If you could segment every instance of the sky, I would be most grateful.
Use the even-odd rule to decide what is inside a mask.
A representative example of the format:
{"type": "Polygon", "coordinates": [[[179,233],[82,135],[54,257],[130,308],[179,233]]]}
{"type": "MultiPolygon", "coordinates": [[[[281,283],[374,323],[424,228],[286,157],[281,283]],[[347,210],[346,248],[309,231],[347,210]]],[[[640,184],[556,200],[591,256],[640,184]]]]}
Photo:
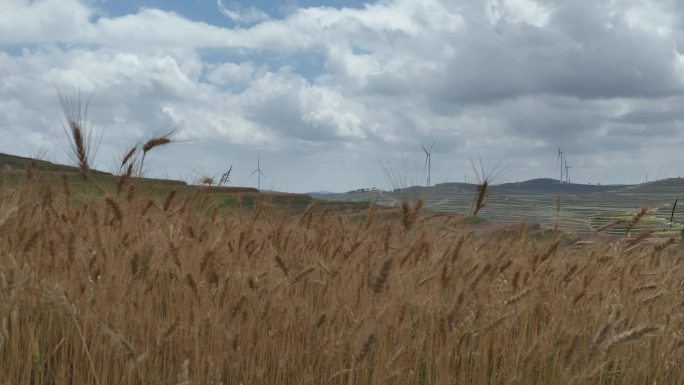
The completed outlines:
{"type": "Polygon", "coordinates": [[[219,176],[233,164],[232,185],[257,186],[253,172],[260,158],[263,189],[294,192],[343,191],[365,187],[394,188],[426,183],[425,154],[420,146],[434,144],[431,161],[431,183],[474,181],[471,160],[499,172],[499,183],[542,177],[558,178],[557,153],[560,145],[565,154],[573,183],[631,183],[684,175],[684,2],[676,0],[288,0],[284,1],[182,0],[0,0],[0,152],[26,156],[42,153],[47,161],[68,162],[58,93],[84,95],[90,102],[88,121],[99,144],[92,164],[99,169],[115,172],[122,153],[138,140],[155,136],[172,126],[178,126],[177,142],[157,150],[146,159],[147,175],[197,181],[203,176],[219,176]]]}

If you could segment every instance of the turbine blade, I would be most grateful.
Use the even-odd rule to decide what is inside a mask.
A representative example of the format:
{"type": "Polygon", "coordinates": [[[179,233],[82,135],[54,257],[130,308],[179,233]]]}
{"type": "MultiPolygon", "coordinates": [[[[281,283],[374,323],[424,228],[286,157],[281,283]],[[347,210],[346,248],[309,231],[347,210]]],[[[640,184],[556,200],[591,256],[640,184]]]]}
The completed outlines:
{"type": "Polygon", "coordinates": [[[423,144],[421,144],[422,149],[423,149],[426,154],[429,154],[428,150],[427,150],[423,144]]]}

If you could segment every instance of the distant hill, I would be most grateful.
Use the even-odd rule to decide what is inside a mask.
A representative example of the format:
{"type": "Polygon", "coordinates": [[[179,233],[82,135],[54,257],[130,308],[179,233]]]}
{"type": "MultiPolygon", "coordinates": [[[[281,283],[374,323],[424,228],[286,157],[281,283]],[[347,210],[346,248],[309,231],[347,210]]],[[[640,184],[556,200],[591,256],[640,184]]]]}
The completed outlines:
{"type": "MultiPolygon", "coordinates": [[[[632,186],[628,185],[600,185],[565,183],[559,183],[557,180],[548,178],[539,178],[526,181],[491,185],[491,191],[506,194],[580,194],[595,193],[621,190],[632,186]]],[[[407,190],[412,190],[426,192],[450,190],[456,192],[474,192],[477,185],[469,183],[442,183],[429,188],[423,187],[412,187],[407,190]]]]}
{"type": "Polygon", "coordinates": [[[675,187],[680,188],[684,186],[684,178],[680,177],[676,177],[674,178],[670,178],[664,179],[643,183],[636,185],[630,186],[630,188],[650,188],[675,187]]]}
{"type": "MultiPolygon", "coordinates": [[[[259,202],[269,207],[284,208],[292,212],[302,212],[314,204],[319,208],[346,212],[368,208],[367,200],[356,202],[336,202],[329,200],[316,199],[304,194],[270,191],[264,190],[260,191],[255,188],[238,186],[214,186],[189,184],[183,181],[168,179],[140,178],[135,177],[136,191],[143,191],[158,197],[167,194],[171,191],[190,192],[201,192],[217,210],[224,211],[238,208],[251,211],[259,202]]],[[[47,161],[0,153],[0,182],[9,184],[24,181],[27,176],[26,171],[30,166],[37,180],[43,183],[62,183],[62,174],[66,175],[73,190],[90,197],[103,197],[114,189],[120,178],[116,175],[91,169],[90,183],[83,180],[77,167],[58,164],[47,161]]]]}
{"type": "Polygon", "coordinates": [[[558,180],[547,178],[539,178],[521,182],[511,183],[507,183],[493,186],[494,191],[502,191],[513,194],[519,193],[528,194],[582,194],[604,192],[621,190],[631,186],[627,185],[597,185],[587,184],[565,183],[559,183],[558,180]]]}
{"type": "MultiPolygon", "coordinates": [[[[39,170],[72,173],[78,173],[79,169],[77,167],[53,163],[48,161],[19,156],[0,153],[0,167],[6,169],[8,168],[12,170],[23,170],[32,165],[34,169],[39,170]]],[[[113,174],[97,170],[91,170],[92,174],[111,175],[113,174]]]]}
{"type": "Polygon", "coordinates": [[[656,193],[658,194],[669,193],[676,197],[680,196],[684,197],[684,178],[679,177],[675,178],[671,178],[659,180],[651,182],[642,183],[637,185],[629,186],[624,190],[625,193],[636,194],[652,194],[656,193]]]}
{"type": "MultiPolygon", "coordinates": [[[[368,200],[376,200],[387,203],[411,197],[423,196],[438,200],[443,199],[448,199],[461,194],[472,194],[477,190],[477,185],[472,183],[452,182],[446,182],[429,187],[421,186],[413,186],[392,191],[372,191],[330,194],[309,194],[319,199],[349,201],[368,200]]],[[[491,194],[508,196],[525,195],[556,195],[589,194],[624,191],[629,188],[637,188],[643,185],[599,185],[568,183],[560,183],[556,180],[548,178],[539,178],[520,182],[491,185],[490,190],[491,194]]],[[[667,184],[676,185],[676,182],[662,182],[667,184]]]]}
{"type": "Polygon", "coordinates": [[[327,191],[319,191],[315,192],[309,192],[305,194],[307,195],[325,195],[336,194],[335,192],[327,191]]]}
{"type": "MultiPolygon", "coordinates": [[[[61,174],[80,174],[79,168],[72,166],[53,163],[48,161],[8,154],[0,153],[0,170],[4,169],[13,172],[22,172],[29,167],[33,167],[34,171],[61,174]]],[[[224,186],[220,187],[214,186],[190,186],[200,188],[204,191],[215,194],[230,193],[259,193],[257,189],[249,187],[231,186],[224,186]]],[[[149,178],[145,177],[143,178],[133,178],[144,182],[149,185],[160,186],[188,186],[186,182],[180,180],[149,178]]],[[[111,173],[90,169],[91,174],[96,175],[100,181],[108,181],[114,184],[117,177],[111,173]]]]}

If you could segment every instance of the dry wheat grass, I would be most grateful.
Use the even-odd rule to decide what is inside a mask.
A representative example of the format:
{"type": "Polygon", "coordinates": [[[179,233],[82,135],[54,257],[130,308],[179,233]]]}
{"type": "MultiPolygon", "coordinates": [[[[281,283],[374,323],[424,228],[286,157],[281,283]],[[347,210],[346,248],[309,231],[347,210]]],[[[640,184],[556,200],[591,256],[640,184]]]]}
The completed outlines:
{"type": "Polygon", "coordinates": [[[356,222],[312,209],[296,216],[263,206],[254,212],[215,215],[214,207],[200,196],[191,196],[179,191],[157,199],[140,193],[126,200],[117,198],[115,189],[102,201],[81,198],[67,186],[53,190],[35,180],[0,199],[0,379],[1,384],[443,384],[562,384],[675,384],[682,379],[684,313],[681,308],[684,254],[672,241],[650,246],[633,237],[579,249],[566,247],[562,239],[534,240],[521,229],[512,236],[485,235],[441,229],[418,219],[420,206],[407,206],[401,219],[373,218],[373,207],[366,221],[356,222]]]}

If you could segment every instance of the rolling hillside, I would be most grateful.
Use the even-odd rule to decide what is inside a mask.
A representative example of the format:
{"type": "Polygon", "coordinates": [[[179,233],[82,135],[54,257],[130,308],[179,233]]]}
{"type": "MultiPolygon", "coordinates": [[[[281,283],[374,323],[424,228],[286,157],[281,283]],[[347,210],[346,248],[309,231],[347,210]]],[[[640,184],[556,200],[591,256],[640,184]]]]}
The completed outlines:
{"type": "MultiPolygon", "coordinates": [[[[22,171],[31,166],[34,170],[45,171],[71,173],[77,173],[80,171],[77,167],[53,163],[48,161],[8,154],[0,153],[0,167],[6,170],[22,171]]],[[[102,175],[113,175],[110,173],[104,172],[96,170],[91,170],[92,173],[102,175]]]]}
{"type": "MultiPolygon", "coordinates": [[[[644,207],[649,210],[634,231],[639,231],[645,227],[651,227],[662,236],[674,234],[681,230],[684,219],[684,205],[677,207],[671,224],[672,209],[675,198],[684,197],[684,178],[673,178],[664,180],[636,185],[600,185],[560,184],[552,179],[537,179],[516,183],[509,183],[492,186],[483,209],[479,214],[484,219],[498,223],[517,223],[522,221],[538,223],[547,228],[556,227],[568,232],[580,234],[591,234],[602,227],[618,220],[628,218],[635,212],[644,207]]],[[[476,190],[475,184],[459,183],[443,183],[429,188],[416,186],[396,191],[374,191],[346,194],[328,194],[319,198],[357,201],[364,200],[376,200],[380,205],[397,206],[404,200],[422,197],[425,201],[425,207],[435,212],[467,214],[471,212],[476,190]]],[[[624,235],[624,226],[615,226],[605,232],[614,235],[624,235]]]]}
{"type": "MultiPolygon", "coordinates": [[[[327,200],[318,200],[305,194],[260,191],[252,187],[236,186],[218,186],[194,185],[179,180],[146,178],[132,178],[135,182],[136,190],[144,191],[158,197],[163,197],[173,190],[180,193],[199,192],[210,197],[220,210],[228,210],[238,207],[250,210],[258,203],[298,211],[302,211],[313,204],[322,208],[330,208],[335,210],[352,211],[367,208],[367,202],[338,202],[327,200]]],[[[30,158],[0,153],[0,181],[11,185],[21,183],[27,178],[27,169],[35,176],[40,178],[41,183],[50,183],[62,187],[63,174],[67,177],[72,189],[85,197],[102,198],[116,189],[116,185],[119,177],[110,173],[91,169],[90,183],[83,182],[78,168],[30,158]]]]}

